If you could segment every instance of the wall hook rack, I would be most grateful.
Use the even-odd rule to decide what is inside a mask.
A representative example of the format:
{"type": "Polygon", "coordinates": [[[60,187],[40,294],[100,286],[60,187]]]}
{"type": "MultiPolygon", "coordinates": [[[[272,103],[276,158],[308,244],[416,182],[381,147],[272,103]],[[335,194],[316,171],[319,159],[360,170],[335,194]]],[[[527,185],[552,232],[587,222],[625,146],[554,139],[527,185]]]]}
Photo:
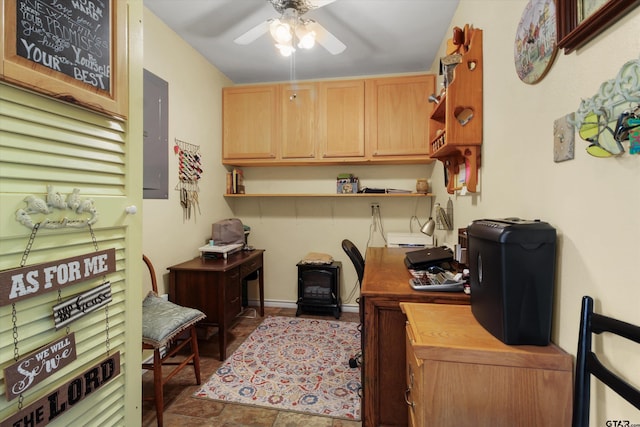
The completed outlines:
{"type": "Polygon", "coordinates": [[[629,61],[623,65],[615,78],[602,83],[597,93],[590,98],[583,99],[571,123],[578,129],[582,126],[585,121],[586,117],[593,113],[605,113],[607,117],[612,118],[616,116],[616,111],[620,112],[619,107],[634,103],[640,104],[640,58],[629,61]]]}
{"type": "Polygon", "coordinates": [[[39,224],[39,228],[55,229],[64,228],[80,228],[91,225],[97,222],[98,216],[98,212],[92,199],[80,199],[80,190],[76,188],[66,196],[60,193],[55,191],[52,185],[47,185],[47,194],[44,198],[34,195],[29,195],[24,198],[26,206],[17,210],[15,216],[17,221],[28,228],[33,229],[36,223],[39,224]],[[47,215],[55,213],[57,211],[67,212],[70,211],[78,215],[75,219],[66,216],[56,219],[52,219],[46,218],[41,221],[34,221],[31,215],[47,215]],[[84,218],[80,215],[90,215],[84,218]]]}

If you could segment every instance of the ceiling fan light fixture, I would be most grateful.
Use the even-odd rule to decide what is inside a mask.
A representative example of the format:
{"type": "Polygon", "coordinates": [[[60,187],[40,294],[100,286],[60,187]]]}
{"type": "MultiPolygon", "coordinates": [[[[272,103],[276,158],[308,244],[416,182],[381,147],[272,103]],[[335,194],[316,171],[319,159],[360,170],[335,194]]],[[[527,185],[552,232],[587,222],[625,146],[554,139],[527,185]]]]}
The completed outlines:
{"type": "Polygon", "coordinates": [[[288,43],[292,40],[293,36],[290,25],[289,24],[278,19],[274,19],[270,24],[270,32],[274,40],[279,44],[284,44],[288,43]]]}
{"type": "Polygon", "coordinates": [[[311,49],[315,44],[316,35],[315,31],[309,30],[306,27],[306,25],[302,23],[296,27],[296,35],[298,39],[298,47],[306,49],[311,49]]]}
{"type": "Polygon", "coordinates": [[[282,56],[287,57],[291,56],[294,51],[295,53],[295,48],[293,47],[291,43],[287,44],[282,44],[278,43],[275,45],[279,51],[282,56]]]}

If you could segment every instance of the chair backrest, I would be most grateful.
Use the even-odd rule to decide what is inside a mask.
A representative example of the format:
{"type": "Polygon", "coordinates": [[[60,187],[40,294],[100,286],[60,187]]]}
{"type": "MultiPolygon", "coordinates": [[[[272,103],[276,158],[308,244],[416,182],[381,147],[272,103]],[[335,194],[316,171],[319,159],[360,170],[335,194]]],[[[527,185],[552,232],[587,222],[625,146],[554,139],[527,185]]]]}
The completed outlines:
{"type": "Polygon", "coordinates": [[[613,333],[640,344],[640,326],[635,325],[602,315],[593,312],[593,298],[584,295],[582,302],[578,347],[577,351],[573,411],[573,427],[589,427],[590,381],[590,375],[592,374],[614,391],[637,408],[640,409],[640,391],[603,365],[592,350],[592,334],[599,334],[603,332],[613,333]]]}
{"type": "Polygon", "coordinates": [[[147,256],[143,254],[143,260],[147,266],[151,277],[152,285],[152,289],[155,294],[158,294],[158,290],[157,281],[156,277],[155,270],[150,260],[147,256]]]}
{"type": "Polygon", "coordinates": [[[342,247],[345,252],[348,256],[352,262],[355,268],[359,282],[360,286],[362,286],[362,283],[364,274],[365,262],[360,252],[356,246],[348,239],[344,239],[342,242],[342,247]]]}

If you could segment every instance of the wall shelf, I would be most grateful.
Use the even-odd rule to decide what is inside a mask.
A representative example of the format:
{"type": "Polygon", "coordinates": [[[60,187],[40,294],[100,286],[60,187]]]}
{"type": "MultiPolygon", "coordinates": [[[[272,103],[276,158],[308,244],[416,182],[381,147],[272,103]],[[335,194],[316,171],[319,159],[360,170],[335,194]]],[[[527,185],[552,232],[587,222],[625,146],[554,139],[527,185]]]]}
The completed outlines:
{"type": "Polygon", "coordinates": [[[424,197],[432,197],[435,195],[431,193],[424,194],[420,193],[358,193],[354,194],[322,193],[311,194],[303,193],[282,193],[278,194],[272,193],[264,193],[260,194],[224,194],[224,198],[251,198],[260,197],[264,198],[275,197],[315,197],[352,198],[362,198],[371,197],[380,198],[378,197],[389,198],[424,197]]]}

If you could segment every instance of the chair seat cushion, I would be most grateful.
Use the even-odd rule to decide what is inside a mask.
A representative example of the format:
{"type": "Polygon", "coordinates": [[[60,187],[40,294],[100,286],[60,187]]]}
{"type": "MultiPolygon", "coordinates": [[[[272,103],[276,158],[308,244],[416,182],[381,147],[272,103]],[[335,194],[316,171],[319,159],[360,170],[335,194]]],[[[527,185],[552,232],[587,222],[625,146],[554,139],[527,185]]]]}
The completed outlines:
{"type": "Polygon", "coordinates": [[[197,322],[205,318],[205,314],[196,309],[181,306],[165,300],[150,292],[143,301],[142,320],[142,342],[157,347],[162,347],[177,336],[181,332],[197,322]]]}

